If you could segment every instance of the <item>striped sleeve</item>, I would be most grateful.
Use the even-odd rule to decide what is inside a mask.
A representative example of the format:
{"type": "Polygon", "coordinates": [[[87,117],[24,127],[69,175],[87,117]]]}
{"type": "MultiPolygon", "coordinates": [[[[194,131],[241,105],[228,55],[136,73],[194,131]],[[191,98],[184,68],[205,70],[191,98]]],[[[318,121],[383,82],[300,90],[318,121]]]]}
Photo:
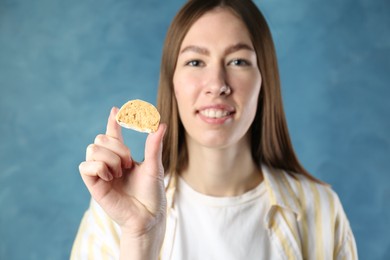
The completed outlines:
{"type": "Polygon", "coordinates": [[[341,260],[353,260],[358,259],[358,255],[357,250],[356,243],[348,220],[341,203],[337,195],[335,194],[336,213],[335,224],[335,242],[334,259],[341,260]]]}
{"type": "Polygon", "coordinates": [[[299,177],[300,181],[294,184],[300,197],[300,201],[302,206],[302,217],[299,223],[301,234],[303,254],[304,258],[313,259],[343,259],[354,260],[358,259],[356,246],[353,234],[349,224],[348,220],[338,196],[329,186],[316,183],[306,179],[299,177]]]}
{"type": "Polygon", "coordinates": [[[265,218],[265,223],[270,231],[270,236],[276,247],[282,259],[307,259],[326,260],[330,259],[343,260],[354,260],[358,259],[357,251],[354,237],[346,215],[337,194],[332,190],[330,186],[312,181],[302,174],[289,174],[284,171],[263,166],[262,170],[267,189],[270,199],[270,208],[265,218]]]}
{"type": "Polygon", "coordinates": [[[70,259],[73,260],[95,259],[110,260],[119,258],[119,244],[120,230],[118,225],[110,219],[100,206],[93,200],[91,200],[90,206],[84,215],[79,228],[72,250],[70,259]]]}

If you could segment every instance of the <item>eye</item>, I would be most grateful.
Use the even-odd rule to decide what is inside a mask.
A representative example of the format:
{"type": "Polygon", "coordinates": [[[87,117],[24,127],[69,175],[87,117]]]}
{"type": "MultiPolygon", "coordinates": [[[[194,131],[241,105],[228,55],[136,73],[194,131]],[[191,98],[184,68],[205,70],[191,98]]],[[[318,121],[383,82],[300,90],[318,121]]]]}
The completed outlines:
{"type": "Polygon", "coordinates": [[[239,66],[249,66],[251,65],[250,62],[244,59],[234,59],[228,63],[230,64],[228,65],[239,66]]]}
{"type": "Polygon", "coordinates": [[[203,65],[203,62],[199,60],[191,60],[187,62],[186,63],[185,65],[187,66],[198,67],[203,65]]]}

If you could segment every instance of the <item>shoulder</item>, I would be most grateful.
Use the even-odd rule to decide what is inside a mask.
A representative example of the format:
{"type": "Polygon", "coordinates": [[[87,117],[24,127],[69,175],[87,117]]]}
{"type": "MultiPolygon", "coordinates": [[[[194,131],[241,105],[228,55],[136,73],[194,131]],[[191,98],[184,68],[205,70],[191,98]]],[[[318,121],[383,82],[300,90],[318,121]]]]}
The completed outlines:
{"type": "Polygon", "coordinates": [[[339,198],[337,194],[330,185],[324,183],[320,183],[313,180],[302,174],[298,173],[290,173],[284,172],[290,184],[293,189],[295,195],[301,200],[305,200],[313,201],[313,203],[318,203],[322,202],[326,205],[330,206],[333,204],[339,204],[340,202],[339,198]]]}
{"type": "Polygon", "coordinates": [[[354,236],[347,216],[337,193],[332,189],[330,185],[322,184],[314,181],[301,174],[296,174],[291,177],[292,188],[294,186],[294,191],[302,207],[302,222],[308,226],[312,226],[312,230],[315,230],[316,237],[328,238],[330,240],[323,245],[329,244],[329,246],[333,246],[333,251],[336,259],[357,259],[357,251],[354,236]]]}
{"type": "Polygon", "coordinates": [[[316,182],[303,174],[287,172],[279,169],[265,167],[263,170],[264,177],[270,194],[271,203],[286,208],[290,209],[297,214],[298,219],[311,219],[315,218],[333,220],[327,224],[330,224],[329,228],[333,228],[337,227],[337,223],[340,219],[347,220],[340,200],[336,192],[327,184],[316,182]]]}
{"type": "Polygon", "coordinates": [[[270,195],[271,205],[277,206],[285,215],[287,210],[295,213],[297,227],[301,236],[302,244],[306,249],[308,255],[315,251],[325,255],[332,252],[336,259],[347,254],[351,255],[350,259],[355,259],[356,253],[356,246],[350,225],[339,198],[335,191],[328,185],[314,181],[302,174],[288,172],[278,169],[269,168],[265,167],[263,173],[270,195]]]}

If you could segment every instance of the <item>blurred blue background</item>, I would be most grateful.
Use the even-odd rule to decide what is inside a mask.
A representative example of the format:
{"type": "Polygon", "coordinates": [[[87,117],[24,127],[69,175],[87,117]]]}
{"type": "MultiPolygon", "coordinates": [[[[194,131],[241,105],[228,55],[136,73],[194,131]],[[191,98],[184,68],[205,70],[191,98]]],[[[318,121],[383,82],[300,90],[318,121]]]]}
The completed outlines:
{"type": "MultiPolygon", "coordinates": [[[[185,1],[85,0],[0,0],[0,234],[0,259],[67,259],[81,218],[89,203],[89,195],[78,173],[78,164],[84,159],[85,149],[98,133],[104,132],[107,117],[112,106],[119,106],[129,99],[140,98],[155,103],[162,46],[166,31],[174,15],[185,1]]],[[[349,219],[357,241],[360,258],[373,260],[390,259],[390,104],[390,0],[257,0],[258,4],[268,19],[274,38],[278,53],[286,112],[293,142],[300,159],[312,174],[330,183],[339,195],[349,219]]],[[[137,160],[142,158],[145,135],[125,131],[125,141],[132,149],[137,160]]]]}

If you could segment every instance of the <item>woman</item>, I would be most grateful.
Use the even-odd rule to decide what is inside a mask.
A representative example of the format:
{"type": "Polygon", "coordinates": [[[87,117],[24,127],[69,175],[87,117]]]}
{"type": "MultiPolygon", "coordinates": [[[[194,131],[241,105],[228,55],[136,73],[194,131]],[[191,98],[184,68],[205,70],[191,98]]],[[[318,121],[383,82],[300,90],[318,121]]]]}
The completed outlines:
{"type": "Polygon", "coordinates": [[[106,257],[116,259],[229,259],[357,259],[355,241],[347,219],[336,194],[327,186],[307,173],[297,160],[290,141],[282,105],[277,64],[272,38],[265,20],[255,5],[249,0],[192,0],[187,3],[176,16],[168,32],[163,52],[158,99],[158,106],[163,122],[157,132],[148,136],[145,147],[145,161],[139,164],[132,161],[130,149],[124,146],[120,128],[114,119],[118,109],[113,107],[108,120],[106,134],[97,136],[94,143],[88,146],[86,160],[80,164],[80,173],[93,198],[89,209],[84,216],[72,253],[72,258],[77,259],[106,257]]]}

